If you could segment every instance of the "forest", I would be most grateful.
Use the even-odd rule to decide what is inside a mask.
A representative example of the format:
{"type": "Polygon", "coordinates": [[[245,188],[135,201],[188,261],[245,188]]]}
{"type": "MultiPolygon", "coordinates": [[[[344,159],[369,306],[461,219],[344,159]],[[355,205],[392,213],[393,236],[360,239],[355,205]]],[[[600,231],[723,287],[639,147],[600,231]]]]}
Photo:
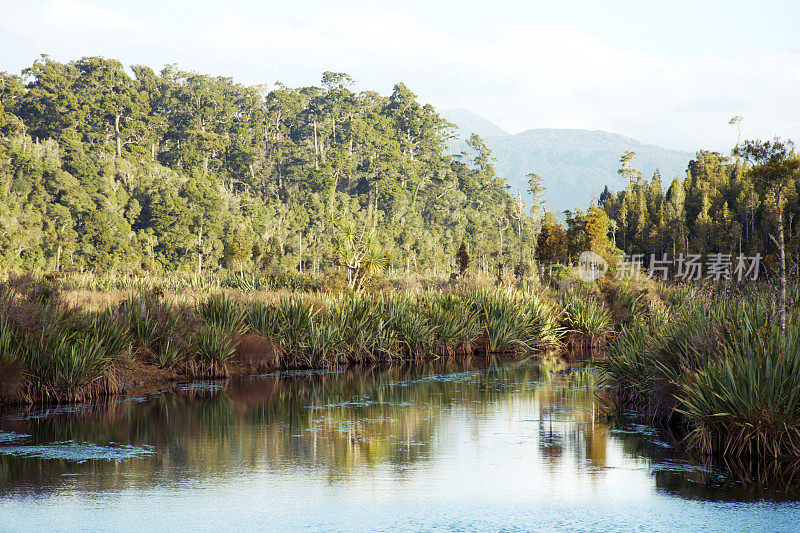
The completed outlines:
{"type": "Polygon", "coordinates": [[[767,273],[776,273],[779,267],[779,227],[783,227],[787,235],[786,249],[789,253],[787,258],[796,267],[800,241],[796,220],[799,211],[797,161],[791,141],[784,142],[777,139],[770,141],[747,141],[737,144],[730,156],[700,149],[689,165],[685,177],[675,177],[664,194],[658,170],[649,182],[631,165],[632,153],[623,154],[619,173],[630,183],[624,190],[615,193],[606,188],[597,201],[609,217],[611,235],[615,245],[630,254],[643,254],[646,264],[654,254],[658,259],[664,255],[726,253],[764,256],[767,273]]]}
{"type": "MultiPolygon", "coordinates": [[[[471,155],[449,153],[455,129],[400,82],[388,97],[372,91],[352,92],[354,81],[345,73],[324,72],[319,87],[246,87],[226,78],[183,71],[170,64],[157,74],[143,65],[125,68],[121,62],[94,56],[63,64],[44,55],[20,75],[0,74],[0,254],[5,271],[45,272],[63,270],[133,273],[193,272],[198,274],[226,269],[236,272],[287,269],[316,272],[335,264],[353,270],[417,269],[450,270],[462,241],[485,270],[522,238],[532,251],[535,221],[493,168],[491,153],[478,136],[470,138],[471,155]]],[[[542,194],[534,179],[534,194],[542,194]]]]}
{"type": "Polygon", "coordinates": [[[762,254],[766,273],[778,271],[778,242],[774,238],[778,212],[787,230],[787,261],[796,266],[800,248],[798,178],[790,176],[780,191],[751,175],[752,160],[739,142],[730,155],[700,149],[683,176],[675,176],[664,192],[658,170],[649,181],[635,168],[635,152],[621,154],[619,173],[629,186],[617,193],[606,187],[594,205],[565,212],[566,228],[557,221],[564,218],[542,210],[544,192],[539,175],[530,173],[529,208],[495,171],[491,153],[476,134],[469,139],[470,153],[451,153],[456,129],[400,82],[388,97],[372,91],[353,92],[354,80],[344,73],[324,72],[319,87],[246,87],[228,78],[183,71],[171,64],[156,73],[149,68],[94,56],[63,64],[44,55],[19,75],[0,73],[0,252],[5,272],[78,271],[136,273],[296,270],[317,273],[334,265],[354,271],[453,271],[462,241],[477,269],[494,272],[499,262],[516,269],[521,255],[524,262],[570,263],[585,248],[605,255],[642,254],[647,265],[653,255],[712,252],[762,254]]]}

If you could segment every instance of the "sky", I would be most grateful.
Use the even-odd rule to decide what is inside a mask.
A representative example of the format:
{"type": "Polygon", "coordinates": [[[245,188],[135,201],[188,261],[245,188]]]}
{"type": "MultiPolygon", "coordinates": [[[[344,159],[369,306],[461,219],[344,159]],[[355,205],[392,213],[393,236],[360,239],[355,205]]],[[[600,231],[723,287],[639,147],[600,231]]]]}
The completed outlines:
{"type": "Polygon", "coordinates": [[[401,80],[423,100],[441,109],[463,107],[492,121],[514,134],[531,128],[572,128],[611,131],[674,149],[731,151],[738,133],[728,122],[733,115],[742,115],[742,138],[784,137],[800,141],[800,1],[679,0],[665,1],[527,1],[437,2],[433,0],[375,1],[204,1],[0,0],[0,71],[19,73],[44,53],[61,62],[97,55],[158,69],[175,62],[181,69],[231,77],[244,84],[318,85],[322,71],[348,72],[358,82],[357,89],[387,93],[401,80]]]}

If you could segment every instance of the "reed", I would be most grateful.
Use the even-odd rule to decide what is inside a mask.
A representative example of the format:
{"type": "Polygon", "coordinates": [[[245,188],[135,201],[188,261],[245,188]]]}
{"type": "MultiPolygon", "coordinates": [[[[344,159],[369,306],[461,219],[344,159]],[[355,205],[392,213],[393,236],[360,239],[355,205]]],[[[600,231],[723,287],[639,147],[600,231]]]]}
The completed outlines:
{"type": "Polygon", "coordinates": [[[246,293],[282,289],[294,292],[314,292],[322,290],[322,281],[299,273],[288,271],[276,271],[272,272],[257,272],[240,274],[231,272],[209,273],[199,276],[189,272],[165,274],[155,276],[144,274],[129,274],[109,273],[100,275],[89,272],[73,272],[61,274],[51,282],[52,290],[85,290],[102,292],[117,291],[150,292],[157,290],[175,293],[186,291],[217,292],[224,289],[237,290],[246,293]]]}
{"type": "Polygon", "coordinates": [[[392,294],[382,302],[388,324],[394,331],[406,357],[423,358],[428,357],[433,354],[434,345],[436,341],[437,327],[431,323],[428,313],[425,312],[424,305],[414,297],[392,294]]]}
{"type": "Polygon", "coordinates": [[[342,332],[343,337],[348,347],[348,358],[352,361],[389,361],[399,357],[399,343],[396,332],[387,318],[382,299],[372,295],[358,295],[353,297],[341,296],[331,308],[331,313],[342,332]]]}
{"type": "Polygon", "coordinates": [[[693,371],[687,379],[680,382],[676,397],[680,405],[679,409],[691,427],[688,439],[690,446],[706,454],[721,453],[726,456],[767,457],[775,459],[788,456],[800,458],[800,356],[797,349],[800,344],[800,325],[795,313],[784,334],[775,320],[764,322],[764,309],[753,308],[741,310],[720,333],[718,355],[693,371]]]}
{"type": "MultiPolygon", "coordinates": [[[[87,320],[88,324],[75,323],[69,313],[44,306],[37,317],[40,326],[35,330],[27,331],[18,327],[3,341],[15,344],[10,350],[10,356],[22,369],[24,381],[19,393],[23,398],[42,397],[54,400],[78,401],[116,392],[120,389],[111,371],[112,366],[129,348],[129,344],[123,332],[113,325],[104,324],[96,329],[91,329],[91,323],[99,324],[101,319],[87,320]],[[115,331],[122,336],[117,339],[111,338],[115,331]]],[[[11,328],[6,321],[4,327],[6,336],[11,328]]]]}
{"type": "Polygon", "coordinates": [[[203,329],[194,336],[192,346],[195,356],[189,362],[190,375],[197,377],[211,377],[228,376],[227,364],[231,362],[235,353],[235,346],[228,332],[220,326],[212,324],[203,329]]]}
{"type": "Polygon", "coordinates": [[[432,327],[435,338],[434,349],[437,354],[449,356],[470,353],[481,333],[481,324],[478,312],[461,297],[449,294],[441,294],[427,293],[425,301],[425,312],[432,327]]]}
{"type": "Polygon", "coordinates": [[[129,296],[119,305],[119,312],[121,319],[128,327],[132,338],[137,348],[143,350],[151,350],[173,330],[178,327],[185,317],[183,312],[179,307],[154,298],[144,292],[136,296],[129,296]]]}
{"type": "Polygon", "coordinates": [[[477,311],[484,328],[486,352],[503,353],[514,353],[524,351],[534,351],[554,345],[561,333],[556,324],[553,311],[533,295],[527,298],[518,293],[498,289],[493,291],[479,291],[470,296],[471,304],[477,311]]]}
{"type": "Polygon", "coordinates": [[[222,293],[221,294],[213,295],[197,304],[196,309],[196,313],[207,322],[217,326],[229,332],[234,335],[240,335],[246,332],[248,326],[246,322],[246,311],[239,303],[222,293]]]}

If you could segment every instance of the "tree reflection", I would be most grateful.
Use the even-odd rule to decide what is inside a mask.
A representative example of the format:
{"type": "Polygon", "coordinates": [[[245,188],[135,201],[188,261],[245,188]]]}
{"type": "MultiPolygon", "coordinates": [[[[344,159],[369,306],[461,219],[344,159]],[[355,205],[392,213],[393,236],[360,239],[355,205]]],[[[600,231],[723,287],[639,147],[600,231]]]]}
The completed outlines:
{"type": "Polygon", "coordinates": [[[331,483],[342,483],[371,469],[382,469],[401,481],[415,467],[424,466],[446,455],[461,427],[471,441],[492,443],[492,422],[502,415],[509,419],[513,433],[530,442],[543,467],[557,478],[565,468],[592,484],[601,483],[610,464],[610,447],[637,461],[650,463],[657,489],[687,497],[748,497],[721,484],[717,468],[665,468],[681,456],[675,449],[635,431],[620,430],[598,416],[602,405],[596,394],[597,377],[590,369],[570,367],[556,359],[499,364],[470,361],[442,361],[411,367],[360,367],[341,373],[295,373],[291,375],[268,375],[167,392],[137,401],[120,401],[59,412],[7,412],[0,422],[0,429],[30,436],[22,440],[0,443],[0,451],[15,446],[33,453],[57,443],[76,442],[74,454],[50,459],[0,454],[0,490],[5,494],[46,493],[52,491],[113,491],[213,478],[232,478],[254,472],[279,475],[304,471],[322,475],[331,483]],[[91,459],[80,455],[81,442],[115,449],[122,444],[144,452],[123,460],[91,459]]]}

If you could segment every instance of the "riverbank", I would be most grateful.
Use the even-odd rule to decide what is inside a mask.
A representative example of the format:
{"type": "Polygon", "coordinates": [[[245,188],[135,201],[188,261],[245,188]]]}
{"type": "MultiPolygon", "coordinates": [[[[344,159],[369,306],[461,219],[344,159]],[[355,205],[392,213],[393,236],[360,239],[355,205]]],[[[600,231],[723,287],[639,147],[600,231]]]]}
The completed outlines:
{"type": "Polygon", "coordinates": [[[18,279],[4,284],[0,290],[0,400],[4,403],[35,403],[88,401],[103,396],[118,394],[147,383],[187,381],[287,369],[338,369],[357,364],[388,364],[451,357],[511,357],[546,351],[560,345],[565,331],[560,322],[565,312],[546,290],[526,292],[511,288],[469,287],[453,283],[447,290],[412,293],[396,292],[358,294],[306,293],[302,292],[248,295],[218,292],[195,299],[195,303],[170,298],[159,291],[129,291],[115,303],[99,309],[69,303],[58,286],[47,280],[18,279]]]}
{"type": "Polygon", "coordinates": [[[673,288],[667,294],[669,305],[660,319],[639,319],[625,326],[599,365],[605,371],[617,412],[634,412],[654,424],[678,428],[686,435],[684,442],[690,451],[704,456],[720,456],[736,459],[773,459],[800,458],[800,313],[797,287],[790,291],[786,331],[781,331],[774,286],[762,284],[742,287],[714,286],[704,290],[673,288]]]}
{"type": "Polygon", "coordinates": [[[266,290],[260,286],[202,292],[194,285],[171,293],[152,283],[150,289],[87,289],[43,279],[16,279],[3,284],[0,293],[0,403],[66,403],[168,387],[183,382],[296,369],[338,370],[363,365],[387,366],[451,358],[513,358],[560,350],[568,361],[577,347],[602,350],[599,359],[616,413],[634,413],[649,422],[688,436],[684,442],[690,451],[703,455],[741,459],[800,457],[800,319],[798,289],[791,290],[787,332],[779,331],[773,286],[765,283],[743,286],[720,284],[669,286],[646,280],[619,281],[608,277],[592,283],[581,282],[567,269],[542,284],[529,284],[523,289],[471,279],[437,281],[422,289],[399,290],[395,287],[357,294],[319,290],[312,291],[266,290]]]}

